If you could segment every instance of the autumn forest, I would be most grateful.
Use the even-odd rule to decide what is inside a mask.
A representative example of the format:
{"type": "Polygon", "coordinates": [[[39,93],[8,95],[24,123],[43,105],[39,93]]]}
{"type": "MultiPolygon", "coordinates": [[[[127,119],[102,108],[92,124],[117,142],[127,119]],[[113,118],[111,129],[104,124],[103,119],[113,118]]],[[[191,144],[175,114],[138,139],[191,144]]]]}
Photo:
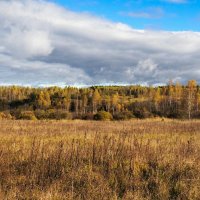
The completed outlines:
{"type": "Polygon", "coordinates": [[[15,86],[0,86],[0,119],[24,119],[28,120],[47,119],[65,119],[106,120],[125,120],[133,118],[147,118],[160,117],[184,119],[200,118],[200,88],[195,80],[190,80],[186,85],[182,85],[179,83],[174,83],[171,81],[165,86],[156,87],[135,85],[127,86],[96,86],[85,88],[66,87],[64,88],[57,87],[39,88],[35,88],[15,86]]]}

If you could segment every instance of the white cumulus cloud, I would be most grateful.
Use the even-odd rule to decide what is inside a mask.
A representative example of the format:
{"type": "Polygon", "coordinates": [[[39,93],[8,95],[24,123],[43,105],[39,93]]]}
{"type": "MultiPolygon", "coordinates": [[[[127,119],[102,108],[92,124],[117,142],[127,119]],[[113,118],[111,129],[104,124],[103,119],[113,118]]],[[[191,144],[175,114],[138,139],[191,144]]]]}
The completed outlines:
{"type": "Polygon", "coordinates": [[[116,23],[96,17],[87,13],[83,13],[73,12],[50,2],[41,0],[0,0],[0,84],[13,84],[11,83],[38,85],[55,84],[93,84],[136,83],[155,84],[164,83],[171,79],[179,80],[183,83],[189,79],[196,79],[200,81],[199,75],[200,51],[200,32],[181,32],[138,30],[122,23],[116,23]]]}

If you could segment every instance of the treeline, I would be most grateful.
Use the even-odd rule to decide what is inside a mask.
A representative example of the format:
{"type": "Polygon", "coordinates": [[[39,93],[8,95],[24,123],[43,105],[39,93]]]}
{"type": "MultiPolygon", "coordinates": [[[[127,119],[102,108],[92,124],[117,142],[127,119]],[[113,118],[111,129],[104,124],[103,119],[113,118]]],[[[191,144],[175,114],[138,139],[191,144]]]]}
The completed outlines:
{"type": "Polygon", "coordinates": [[[140,118],[161,117],[185,119],[200,118],[200,88],[195,80],[189,80],[186,86],[170,81],[167,86],[151,87],[136,85],[132,86],[97,86],[86,88],[79,88],[69,87],[61,88],[57,87],[41,88],[36,88],[13,86],[0,86],[0,119],[30,119],[34,120],[39,119],[89,119],[104,120],[108,119],[120,120],[124,120],[132,118],[140,118]]]}

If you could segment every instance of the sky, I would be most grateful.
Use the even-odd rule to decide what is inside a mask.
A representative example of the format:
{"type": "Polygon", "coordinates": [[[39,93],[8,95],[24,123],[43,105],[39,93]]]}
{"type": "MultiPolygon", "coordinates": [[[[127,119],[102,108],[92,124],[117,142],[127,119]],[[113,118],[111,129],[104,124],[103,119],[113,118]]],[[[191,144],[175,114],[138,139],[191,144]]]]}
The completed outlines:
{"type": "Polygon", "coordinates": [[[77,0],[54,0],[54,2],[59,4],[67,8],[76,12],[87,12],[100,17],[111,20],[114,22],[121,22],[129,25],[134,28],[141,29],[152,29],[163,30],[178,31],[189,30],[198,31],[200,30],[200,26],[199,22],[200,18],[200,1],[196,0],[87,0],[83,1],[77,0]]]}
{"type": "Polygon", "coordinates": [[[54,85],[63,86],[106,85],[127,84],[160,85],[166,84],[170,80],[177,82],[185,83],[191,79],[195,79],[200,83],[200,2],[195,0],[160,0],[156,1],[150,0],[112,0],[108,1],[104,0],[26,0],[0,0],[0,85],[13,85],[46,86],[54,85]]]}

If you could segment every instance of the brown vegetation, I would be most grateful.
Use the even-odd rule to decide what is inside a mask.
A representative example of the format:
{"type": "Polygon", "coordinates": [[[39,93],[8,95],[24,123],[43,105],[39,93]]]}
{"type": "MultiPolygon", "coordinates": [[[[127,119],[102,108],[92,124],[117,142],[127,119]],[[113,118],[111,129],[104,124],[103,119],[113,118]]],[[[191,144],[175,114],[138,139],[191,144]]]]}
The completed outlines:
{"type": "Polygon", "coordinates": [[[38,199],[51,200],[74,199],[101,200],[128,199],[133,200],[147,199],[163,200],[172,199],[197,200],[200,196],[200,121],[182,121],[162,120],[139,120],[119,122],[71,121],[0,121],[0,199],[38,199]]]}

